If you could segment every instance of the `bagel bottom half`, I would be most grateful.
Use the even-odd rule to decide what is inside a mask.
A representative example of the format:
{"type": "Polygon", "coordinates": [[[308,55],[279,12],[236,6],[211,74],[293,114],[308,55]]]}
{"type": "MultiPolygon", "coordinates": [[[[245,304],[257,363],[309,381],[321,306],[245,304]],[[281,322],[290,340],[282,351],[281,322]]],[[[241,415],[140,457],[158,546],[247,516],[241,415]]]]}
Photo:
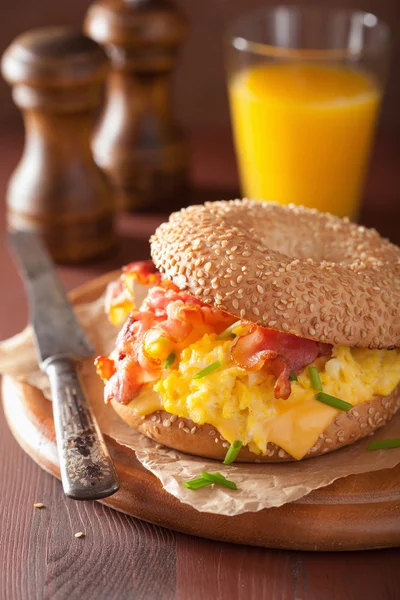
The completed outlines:
{"type": "MultiPolygon", "coordinates": [[[[181,418],[164,411],[157,411],[145,416],[137,415],[129,405],[124,405],[112,399],[111,404],[120,417],[130,426],[158,443],[185,453],[222,461],[230,444],[220,435],[216,428],[208,424],[198,425],[186,418],[181,418]]],[[[400,383],[389,396],[376,396],[369,401],[357,405],[348,412],[341,412],[320,436],[318,441],[307,453],[303,459],[318,456],[335,450],[353,443],[364,437],[373,433],[388,422],[400,407],[400,383]]],[[[296,460],[276,444],[268,443],[266,455],[256,454],[250,451],[247,446],[242,448],[236,462],[274,462],[291,461],[296,460]]]]}

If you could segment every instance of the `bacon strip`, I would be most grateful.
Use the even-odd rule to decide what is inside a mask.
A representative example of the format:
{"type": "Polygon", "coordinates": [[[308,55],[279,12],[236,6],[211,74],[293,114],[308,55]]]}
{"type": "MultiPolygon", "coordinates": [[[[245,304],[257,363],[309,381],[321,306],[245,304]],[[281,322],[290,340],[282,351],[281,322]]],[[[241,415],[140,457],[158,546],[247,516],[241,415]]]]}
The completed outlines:
{"type": "Polygon", "coordinates": [[[149,286],[161,284],[161,275],[156,269],[154,265],[151,261],[138,261],[125,266],[121,275],[116,281],[110,283],[107,287],[105,302],[106,311],[109,316],[111,322],[115,325],[121,324],[125,319],[131,310],[135,308],[134,299],[134,283],[137,282],[142,285],[149,286]]]}
{"type": "Polygon", "coordinates": [[[265,364],[269,372],[273,374],[276,378],[274,389],[274,394],[276,398],[286,399],[290,396],[291,390],[291,383],[289,378],[291,370],[288,363],[286,362],[284,357],[271,351],[271,355],[276,355],[266,360],[265,364]]]}
{"type": "Polygon", "coordinates": [[[231,359],[240,367],[252,371],[258,371],[264,368],[278,378],[274,388],[275,397],[287,399],[291,391],[289,376],[291,371],[296,374],[300,372],[320,355],[330,353],[331,347],[326,344],[322,345],[317,342],[275,330],[252,325],[247,333],[241,336],[232,344],[231,353],[231,359]]]}
{"type": "Polygon", "coordinates": [[[141,284],[147,286],[156,285],[160,284],[161,280],[161,275],[156,268],[152,261],[148,260],[149,261],[137,261],[129,264],[123,267],[123,276],[126,281],[136,281],[141,284]]]}
{"type": "Polygon", "coordinates": [[[115,364],[113,360],[108,357],[104,356],[97,356],[94,362],[96,369],[97,373],[103,381],[107,381],[113,376],[116,371],[115,364]]]}
{"type": "Polygon", "coordinates": [[[196,298],[169,285],[165,288],[159,287],[151,288],[140,310],[132,310],[119,334],[113,354],[114,358],[113,367],[105,364],[104,360],[97,365],[99,373],[107,381],[105,390],[106,402],[113,398],[124,404],[129,403],[139,392],[142,385],[158,380],[161,376],[162,364],[171,351],[178,352],[203,337],[207,333],[220,333],[237,319],[229,314],[204,304],[196,298]],[[157,354],[151,351],[158,341],[162,341],[161,348],[167,348],[163,355],[157,347],[157,354]]]}

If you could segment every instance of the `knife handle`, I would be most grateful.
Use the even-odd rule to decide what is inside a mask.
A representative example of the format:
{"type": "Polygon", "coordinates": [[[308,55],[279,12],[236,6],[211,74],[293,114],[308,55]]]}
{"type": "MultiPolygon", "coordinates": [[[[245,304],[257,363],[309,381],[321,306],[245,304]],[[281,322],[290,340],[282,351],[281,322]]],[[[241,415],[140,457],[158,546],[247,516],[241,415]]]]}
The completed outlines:
{"type": "Polygon", "coordinates": [[[45,369],[50,381],[53,405],[53,412],[63,488],[66,495],[77,500],[94,500],[104,498],[113,494],[119,489],[119,479],[105,443],[80,381],[73,361],[65,358],[55,358],[46,365],[45,369]]]}

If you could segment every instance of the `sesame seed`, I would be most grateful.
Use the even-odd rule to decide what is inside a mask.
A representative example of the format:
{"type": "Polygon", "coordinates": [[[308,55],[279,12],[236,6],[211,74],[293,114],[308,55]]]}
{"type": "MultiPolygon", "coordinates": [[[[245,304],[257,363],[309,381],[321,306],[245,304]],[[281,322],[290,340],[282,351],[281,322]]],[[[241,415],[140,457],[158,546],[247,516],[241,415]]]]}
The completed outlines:
{"type": "Polygon", "coordinates": [[[34,508],[40,509],[45,508],[45,505],[43,503],[39,502],[40,503],[35,503],[33,504],[34,508]]]}
{"type": "Polygon", "coordinates": [[[75,538],[80,538],[85,537],[85,533],[81,531],[77,532],[74,535],[75,538]]]}

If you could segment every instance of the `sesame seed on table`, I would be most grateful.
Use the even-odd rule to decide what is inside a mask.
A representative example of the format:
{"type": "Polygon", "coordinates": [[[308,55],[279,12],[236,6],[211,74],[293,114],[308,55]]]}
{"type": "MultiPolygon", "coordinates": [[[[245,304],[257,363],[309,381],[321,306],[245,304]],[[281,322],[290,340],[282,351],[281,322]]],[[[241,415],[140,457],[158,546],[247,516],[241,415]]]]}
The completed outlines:
{"type": "MultiPolygon", "coordinates": [[[[370,599],[391,600],[400,597],[399,549],[344,553],[312,553],[243,547],[192,537],[135,519],[93,502],[76,502],[63,496],[60,482],[45,472],[24,453],[12,436],[0,412],[0,600],[58,599],[83,597],[87,600],[107,599],[186,600],[253,598],[272,600],[337,600],[370,599]]],[[[398,191],[400,187],[400,147],[389,137],[382,137],[377,146],[370,176],[363,222],[374,226],[393,242],[400,244],[398,191]]],[[[59,271],[66,287],[70,289],[130,261],[147,258],[149,254],[148,238],[165,215],[122,215],[118,220],[119,245],[113,256],[100,262],[77,267],[61,267],[59,271]]],[[[224,135],[210,134],[208,141],[214,152],[210,158],[203,133],[201,138],[193,138],[195,162],[191,171],[197,187],[190,201],[237,197],[235,174],[229,140],[224,135]],[[218,164],[212,159],[219,147],[218,164]],[[222,183],[220,190],[215,184],[219,176],[222,183]]],[[[2,276],[2,300],[0,316],[0,340],[17,333],[26,324],[27,308],[21,282],[4,245],[5,220],[3,202],[0,211],[0,268],[2,276]]],[[[21,151],[22,138],[18,132],[6,131],[0,138],[0,192],[4,198],[6,183],[21,151]]],[[[285,298],[277,297],[277,310],[283,313],[290,309],[285,298]]],[[[255,299],[265,291],[260,280],[252,286],[255,299]]],[[[211,267],[207,263],[200,267],[204,281],[208,281],[211,267]]],[[[237,288],[244,284],[243,275],[237,275],[237,288]]],[[[367,418],[376,418],[371,412],[367,418]]]]}

